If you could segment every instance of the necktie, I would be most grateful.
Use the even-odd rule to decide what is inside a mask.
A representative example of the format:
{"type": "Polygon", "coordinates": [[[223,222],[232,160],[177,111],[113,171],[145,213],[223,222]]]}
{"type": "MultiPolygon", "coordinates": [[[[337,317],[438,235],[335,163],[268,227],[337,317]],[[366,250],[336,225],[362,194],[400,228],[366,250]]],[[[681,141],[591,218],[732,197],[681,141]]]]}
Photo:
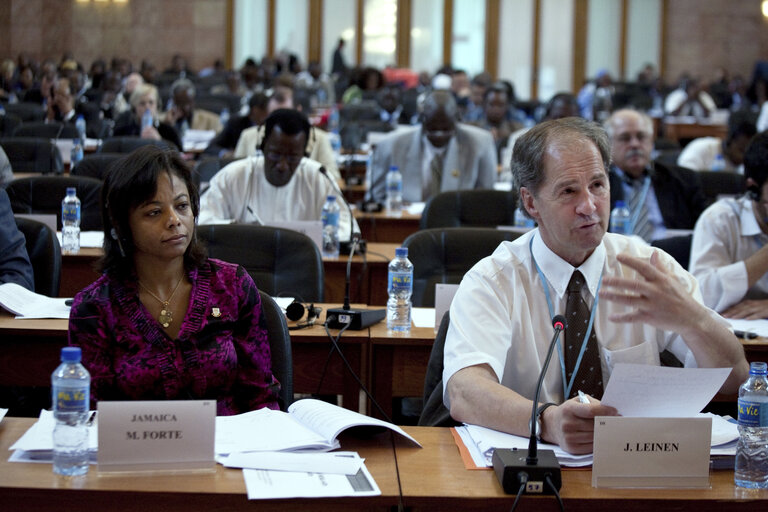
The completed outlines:
{"type": "Polygon", "coordinates": [[[424,197],[425,200],[439,193],[441,189],[441,184],[443,161],[443,153],[434,155],[430,164],[431,180],[428,197],[424,197]]]}
{"type": "Polygon", "coordinates": [[[653,226],[648,217],[647,200],[646,202],[647,194],[643,198],[644,180],[637,179],[633,181],[632,185],[633,191],[629,204],[631,215],[636,219],[633,228],[633,233],[650,243],[653,233],[653,226]]]}
{"type": "Polygon", "coordinates": [[[573,274],[567,288],[565,343],[564,355],[566,374],[566,385],[571,382],[572,375],[576,370],[576,377],[573,382],[568,398],[575,397],[580,390],[598,399],[602,398],[603,391],[602,374],[599,350],[594,328],[591,331],[579,368],[575,369],[576,364],[590,319],[590,311],[581,295],[581,290],[585,281],[581,272],[577,270],[573,274]]]}

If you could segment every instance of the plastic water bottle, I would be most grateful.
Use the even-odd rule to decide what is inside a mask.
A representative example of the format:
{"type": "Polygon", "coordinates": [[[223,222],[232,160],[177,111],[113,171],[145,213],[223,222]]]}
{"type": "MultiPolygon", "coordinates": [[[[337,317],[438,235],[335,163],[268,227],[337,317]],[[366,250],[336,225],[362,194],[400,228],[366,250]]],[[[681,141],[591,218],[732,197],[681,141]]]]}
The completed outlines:
{"type": "Polygon", "coordinates": [[[726,167],[724,157],[722,154],[717,154],[711,166],[711,171],[725,171],[726,167]]]}
{"type": "Polygon", "coordinates": [[[84,156],[83,145],[81,142],[82,139],[76,139],[73,139],[73,143],[72,148],[70,154],[70,171],[76,167],[82,160],[84,156]]]}
{"type": "Polygon", "coordinates": [[[52,400],[53,412],[56,423],[53,433],[53,473],[69,476],[82,475],[88,472],[89,462],[89,449],[87,420],[89,415],[90,391],[90,375],[81,363],[81,349],[77,347],[64,347],[61,351],[61,363],[52,374],[52,400]]]}
{"type": "Polygon", "coordinates": [[[228,122],[230,118],[230,114],[229,109],[225,107],[221,110],[220,117],[220,122],[222,126],[225,126],[228,122]]]}
{"type": "Polygon", "coordinates": [[[409,333],[411,326],[411,299],[413,287],[413,265],[408,259],[408,247],[398,247],[395,252],[395,258],[388,265],[388,282],[387,329],[394,332],[409,333]]]}
{"type": "Polygon", "coordinates": [[[629,209],[626,206],[624,201],[617,201],[615,208],[611,211],[610,220],[610,231],[613,233],[628,235],[632,235],[631,222],[631,218],[629,209]]]}
{"type": "Polygon", "coordinates": [[[526,215],[522,209],[518,207],[515,209],[514,216],[514,225],[519,228],[526,228],[531,229],[535,227],[535,221],[531,218],[526,215]]]}
{"type": "Polygon", "coordinates": [[[403,205],[402,198],[402,175],[400,172],[398,167],[394,165],[390,167],[386,177],[386,203],[385,207],[387,216],[394,217],[401,217],[403,205]]]}
{"type": "Polygon", "coordinates": [[[336,201],[336,196],[330,194],[323,206],[321,219],[323,228],[322,239],[322,257],[338,258],[340,247],[339,234],[339,224],[340,208],[336,201]]]}
{"type": "Polygon", "coordinates": [[[78,132],[80,141],[85,145],[86,135],[86,122],[83,115],[78,115],[75,124],[76,128],[78,132]]]}
{"type": "Polygon", "coordinates": [[[66,197],[62,200],[62,213],[61,217],[62,221],[62,252],[69,254],[75,254],[79,252],[80,246],[80,234],[81,202],[77,196],[75,187],[67,187],[66,197]]]}
{"type": "Polygon", "coordinates": [[[336,105],[332,105],[329,112],[328,121],[328,131],[332,133],[339,133],[340,123],[340,117],[338,109],[336,105]]]}
{"type": "Polygon", "coordinates": [[[152,113],[149,109],[146,109],[143,114],[142,116],[141,125],[141,131],[143,131],[146,127],[150,127],[154,125],[154,121],[152,113]]]}
{"type": "Polygon", "coordinates": [[[768,370],[765,362],[752,362],[750,366],[749,379],[739,388],[738,411],[738,428],[740,435],[737,445],[734,472],[735,484],[740,487],[768,489],[768,370]]]}

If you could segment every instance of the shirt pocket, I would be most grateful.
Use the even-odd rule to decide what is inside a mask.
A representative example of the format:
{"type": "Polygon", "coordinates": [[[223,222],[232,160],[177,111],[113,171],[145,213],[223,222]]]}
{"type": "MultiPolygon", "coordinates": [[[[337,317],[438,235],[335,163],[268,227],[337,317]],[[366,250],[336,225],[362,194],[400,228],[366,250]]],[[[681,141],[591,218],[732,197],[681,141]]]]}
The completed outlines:
{"type": "Polygon", "coordinates": [[[616,364],[624,363],[635,364],[658,365],[659,361],[658,347],[655,343],[647,341],[640,344],[629,347],[616,350],[611,350],[603,348],[603,355],[606,367],[610,374],[616,364]]]}

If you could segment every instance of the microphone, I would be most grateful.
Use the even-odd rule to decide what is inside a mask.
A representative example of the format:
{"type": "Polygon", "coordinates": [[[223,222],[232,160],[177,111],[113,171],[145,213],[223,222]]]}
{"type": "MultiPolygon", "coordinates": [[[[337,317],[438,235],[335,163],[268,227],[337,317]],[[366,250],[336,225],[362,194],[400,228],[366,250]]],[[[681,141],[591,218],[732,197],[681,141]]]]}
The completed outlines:
{"type": "Polygon", "coordinates": [[[348,258],[346,272],[344,304],[342,308],[327,309],[326,320],[328,327],[337,329],[346,328],[352,330],[362,330],[381,321],[386,315],[386,309],[365,310],[361,309],[351,309],[350,301],[351,263],[359,241],[359,233],[353,233],[350,242],[350,253],[348,258]]]}
{"type": "Polygon", "coordinates": [[[560,466],[552,450],[544,450],[539,453],[537,449],[537,412],[539,396],[548,367],[558,338],[565,326],[565,317],[557,314],[552,321],[554,332],[543,367],[539,376],[534,396],[530,423],[531,427],[528,450],[495,449],[492,457],[493,467],[499,480],[506,493],[513,494],[518,493],[524,489],[526,493],[547,494],[556,494],[562,485],[560,466]],[[545,480],[550,485],[547,489],[544,485],[545,480]]]}

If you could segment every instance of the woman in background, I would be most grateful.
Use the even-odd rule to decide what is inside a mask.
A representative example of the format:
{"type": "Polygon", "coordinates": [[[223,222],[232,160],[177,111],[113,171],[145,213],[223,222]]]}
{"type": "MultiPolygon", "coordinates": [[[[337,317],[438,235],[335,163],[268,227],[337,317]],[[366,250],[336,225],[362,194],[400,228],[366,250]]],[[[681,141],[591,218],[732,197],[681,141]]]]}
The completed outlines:
{"type": "Polygon", "coordinates": [[[183,148],[181,138],[173,126],[159,120],[158,108],[160,101],[158,90],[154,85],[143,83],[136,86],[130,96],[129,101],[131,108],[116,118],[113,136],[137,136],[157,140],[165,140],[173,144],[181,152],[183,148]],[[143,116],[147,110],[152,114],[152,124],[147,126],[142,125],[143,116]]]}

